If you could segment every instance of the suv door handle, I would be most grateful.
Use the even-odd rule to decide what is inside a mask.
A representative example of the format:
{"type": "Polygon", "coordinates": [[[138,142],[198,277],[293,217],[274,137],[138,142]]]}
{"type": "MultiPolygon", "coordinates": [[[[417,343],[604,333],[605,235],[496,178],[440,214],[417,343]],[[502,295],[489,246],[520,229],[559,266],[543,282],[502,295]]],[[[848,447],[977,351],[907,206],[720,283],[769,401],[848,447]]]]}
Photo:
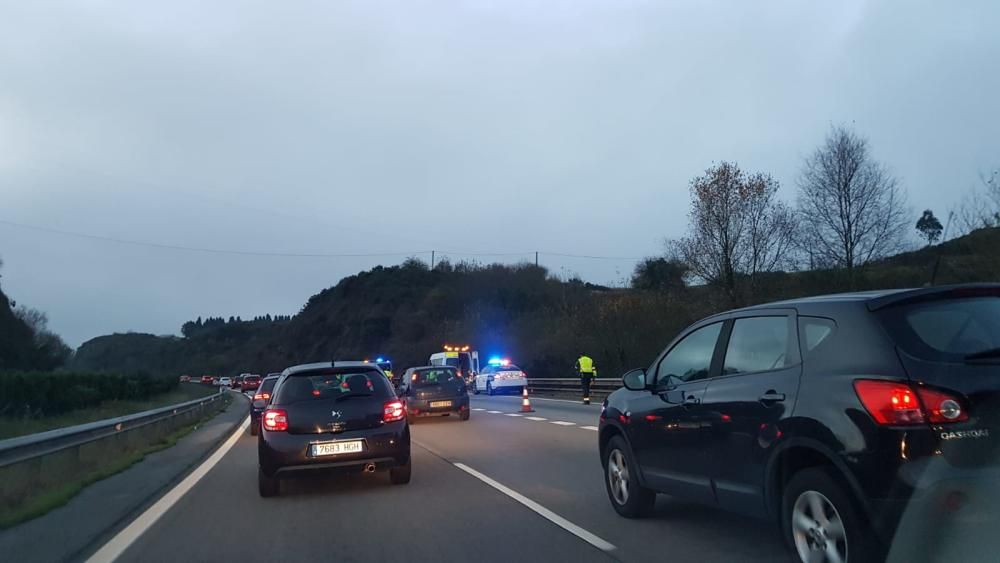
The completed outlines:
{"type": "Polygon", "coordinates": [[[784,393],[778,393],[773,390],[769,390],[759,397],[759,401],[764,404],[775,403],[784,401],[786,397],[784,393]]]}
{"type": "Polygon", "coordinates": [[[683,406],[687,407],[694,406],[700,404],[700,398],[694,395],[687,395],[683,401],[683,406]]]}

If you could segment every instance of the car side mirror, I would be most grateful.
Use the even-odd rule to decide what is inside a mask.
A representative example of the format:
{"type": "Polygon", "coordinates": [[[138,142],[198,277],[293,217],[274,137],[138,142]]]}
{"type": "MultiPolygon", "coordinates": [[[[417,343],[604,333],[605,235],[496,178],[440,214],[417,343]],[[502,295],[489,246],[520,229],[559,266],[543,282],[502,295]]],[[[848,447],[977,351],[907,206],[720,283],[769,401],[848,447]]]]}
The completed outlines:
{"type": "Polygon", "coordinates": [[[640,368],[627,371],[622,377],[622,381],[625,388],[634,391],[641,391],[647,389],[646,380],[646,370],[641,368],[640,368]]]}

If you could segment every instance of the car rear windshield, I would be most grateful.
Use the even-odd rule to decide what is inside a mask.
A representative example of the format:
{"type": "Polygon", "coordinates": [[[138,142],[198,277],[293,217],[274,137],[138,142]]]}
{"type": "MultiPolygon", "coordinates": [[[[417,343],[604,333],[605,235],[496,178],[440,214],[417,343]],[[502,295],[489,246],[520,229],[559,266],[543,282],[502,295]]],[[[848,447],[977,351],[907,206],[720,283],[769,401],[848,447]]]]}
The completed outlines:
{"type": "Polygon", "coordinates": [[[242,379],[244,380],[242,381],[254,383],[260,382],[261,378],[260,376],[248,376],[242,379]]]}
{"type": "Polygon", "coordinates": [[[415,371],[411,377],[411,382],[414,387],[425,387],[446,384],[450,385],[459,383],[460,381],[454,369],[433,369],[431,370],[425,370],[415,371]]]}
{"type": "Polygon", "coordinates": [[[509,364],[505,365],[502,365],[495,368],[497,372],[514,371],[522,371],[519,367],[513,364],[509,364]]]}
{"type": "Polygon", "coordinates": [[[936,300],[885,309],[881,315],[890,334],[901,348],[910,355],[933,361],[962,361],[969,356],[1000,348],[1000,297],[986,296],[957,299],[936,300]]]}
{"type": "Polygon", "coordinates": [[[277,377],[270,377],[265,379],[261,382],[260,387],[258,391],[261,393],[271,393],[278,379],[277,377]]]}
{"type": "Polygon", "coordinates": [[[312,371],[292,374],[281,384],[277,391],[276,404],[288,404],[308,400],[336,399],[350,395],[365,395],[383,399],[387,399],[395,395],[385,376],[377,369],[355,368],[333,368],[328,370],[312,371]]]}

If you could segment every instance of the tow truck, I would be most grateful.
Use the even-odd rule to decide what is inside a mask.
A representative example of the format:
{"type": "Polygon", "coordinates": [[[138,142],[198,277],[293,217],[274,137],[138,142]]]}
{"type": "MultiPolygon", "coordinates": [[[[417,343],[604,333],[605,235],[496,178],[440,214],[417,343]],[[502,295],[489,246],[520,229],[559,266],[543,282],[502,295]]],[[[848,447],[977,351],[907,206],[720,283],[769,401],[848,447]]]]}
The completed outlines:
{"type": "Polygon", "coordinates": [[[469,386],[473,385],[475,378],[480,373],[479,358],[479,353],[468,345],[460,345],[456,346],[445,344],[443,347],[443,351],[432,354],[429,360],[430,365],[435,366],[449,366],[454,367],[458,370],[458,374],[469,386]]]}

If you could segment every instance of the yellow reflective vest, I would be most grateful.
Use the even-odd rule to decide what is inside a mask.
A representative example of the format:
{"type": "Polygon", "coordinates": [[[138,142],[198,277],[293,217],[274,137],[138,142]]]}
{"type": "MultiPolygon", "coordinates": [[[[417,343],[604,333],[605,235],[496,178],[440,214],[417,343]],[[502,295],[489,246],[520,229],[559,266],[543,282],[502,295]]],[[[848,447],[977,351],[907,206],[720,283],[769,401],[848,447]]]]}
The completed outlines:
{"type": "Polygon", "coordinates": [[[583,354],[577,361],[577,365],[580,372],[586,374],[593,374],[595,370],[593,360],[589,357],[583,354]]]}

